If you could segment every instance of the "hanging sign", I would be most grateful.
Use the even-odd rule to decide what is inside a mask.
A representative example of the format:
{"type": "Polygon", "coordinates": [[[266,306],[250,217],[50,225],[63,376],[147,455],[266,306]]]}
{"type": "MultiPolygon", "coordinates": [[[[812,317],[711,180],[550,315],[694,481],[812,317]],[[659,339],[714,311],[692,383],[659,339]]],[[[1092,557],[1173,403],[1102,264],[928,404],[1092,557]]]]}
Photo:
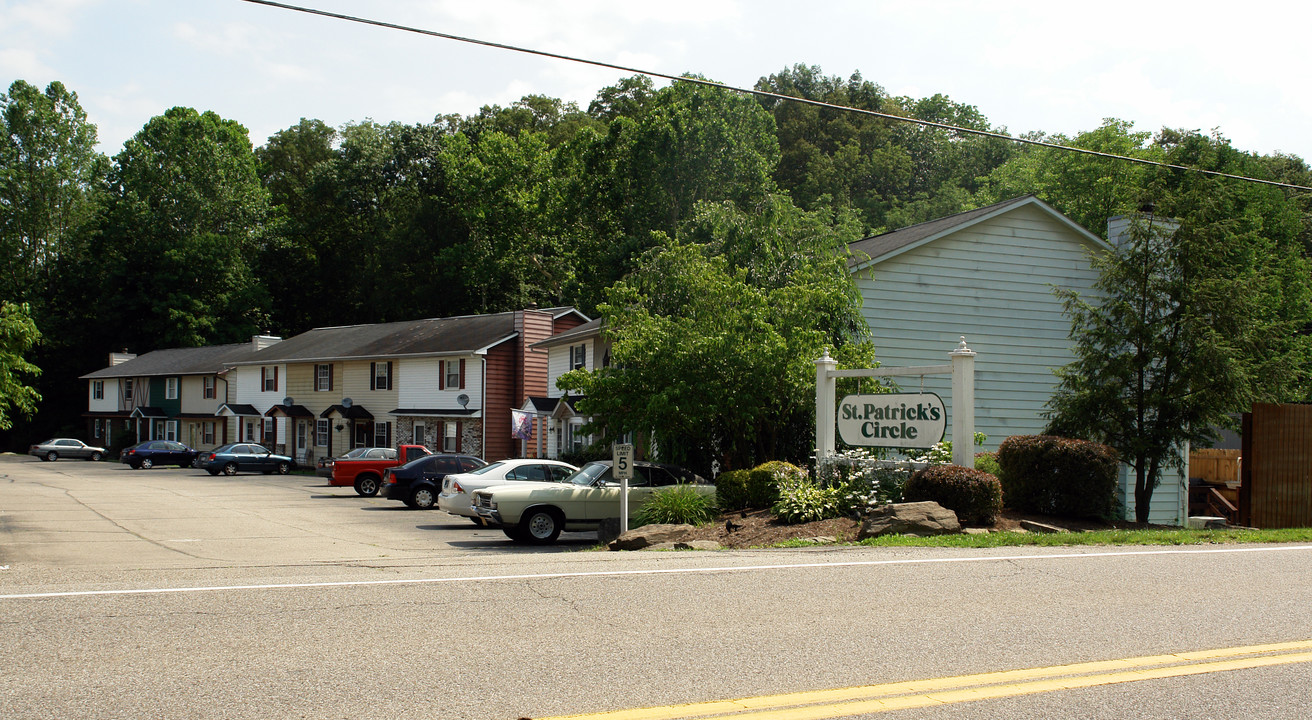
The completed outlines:
{"type": "Polygon", "coordinates": [[[850,395],[842,399],[837,409],[837,424],[840,437],[844,442],[855,446],[901,448],[929,448],[943,439],[946,428],[946,410],[942,400],[936,393],[898,393],[896,394],[850,395]]]}

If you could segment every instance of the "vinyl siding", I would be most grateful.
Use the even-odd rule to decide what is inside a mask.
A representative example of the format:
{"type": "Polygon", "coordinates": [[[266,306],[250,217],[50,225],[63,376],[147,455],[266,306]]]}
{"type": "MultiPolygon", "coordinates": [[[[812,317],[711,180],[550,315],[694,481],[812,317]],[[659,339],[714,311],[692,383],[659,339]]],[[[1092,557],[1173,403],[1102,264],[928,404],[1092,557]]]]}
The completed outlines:
{"type": "Polygon", "coordinates": [[[399,365],[393,367],[398,380],[404,378],[403,382],[394,385],[398,390],[398,402],[392,407],[431,409],[457,409],[461,407],[457,401],[459,395],[464,394],[469,397],[468,410],[481,410],[483,380],[481,376],[482,360],[477,356],[466,357],[407,359],[399,361],[399,365]],[[465,360],[465,389],[453,388],[441,389],[440,370],[440,361],[457,362],[465,360]]]}
{"type": "Polygon", "coordinates": [[[120,386],[118,380],[114,378],[108,378],[98,381],[94,380],[88,381],[88,411],[93,412],[117,412],[120,408],[119,396],[120,392],[120,386]],[[94,399],[94,386],[95,382],[103,382],[103,399],[94,399]]]}
{"type": "Polygon", "coordinates": [[[512,343],[503,343],[488,350],[486,361],[485,407],[482,420],[485,430],[483,438],[483,458],[489,462],[518,456],[518,441],[510,437],[510,410],[520,408],[524,399],[516,400],[518,365],[516,361],[516,346],[512,343]]]}
{"type": "Polygon", "coordinates": [[[181,378],[180,393],[181,412],[189,414],[202,413],[214,414],[222,402],[223,382],[213,376],[185,376],[181,378]],[[214,381],[215,398],[204,398],[204,377],[208,377],[214,381]]]}

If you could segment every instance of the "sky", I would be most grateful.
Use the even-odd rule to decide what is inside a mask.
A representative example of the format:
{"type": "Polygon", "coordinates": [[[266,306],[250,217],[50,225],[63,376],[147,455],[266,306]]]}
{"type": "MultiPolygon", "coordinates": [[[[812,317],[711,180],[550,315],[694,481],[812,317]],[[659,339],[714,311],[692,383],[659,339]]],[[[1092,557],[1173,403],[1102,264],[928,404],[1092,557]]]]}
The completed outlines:
{"type": "MultiPolygon", "coordinates": [[[[664,0],[660,3],[607,0],[284,0],[290,4],[670,74],[692,72],[739,88],[797,64],[818,66],[825,75],[847,77],[856,71],[894,96],[925,97],[938,93],[978,108],[991,123],[1015,134],[1033,131],[1074,135],[1114,116],[1150,133],[1166,127],[1219,132],[1243,151],[1312,157],[1312,67],[1297,37],[1312,24],[1312,3],[1109,1],[1093,3],[842,0],[664,0]]],[[[73,91],[99,132],[102,152],[112,155],[151,118],[177,105],[212,111],[245,125],[255,146],[305,117],[335,126],[362,121],[421,123],[446,114],[471,115],[487,104],[508,105],[528,93],[588,104],[600,90],[629,73],[336,20],[235,0],[0,0],[0,91],[20,79],[42,88],[56,79],[73,91]]]]}

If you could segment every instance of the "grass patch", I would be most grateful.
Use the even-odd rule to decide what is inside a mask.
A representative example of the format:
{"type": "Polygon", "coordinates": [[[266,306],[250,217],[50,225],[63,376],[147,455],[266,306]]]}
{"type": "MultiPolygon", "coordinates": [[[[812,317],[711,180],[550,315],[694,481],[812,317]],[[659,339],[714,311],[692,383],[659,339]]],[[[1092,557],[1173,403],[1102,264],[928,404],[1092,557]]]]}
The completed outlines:
{"type": "Polygon", "coordinates": [[[948,535],[922,538],[904,535],[894,535],[868,539],[855,543],[862,546],[885,547],[941,547],[984,548],[1018,546],[1096,546],[1157,545],[1162,546],[1231,544],[1246,543],[1287,543],[1312,542],[1312,528],[1261,530],[1220,529],[1113,530],[1061,533],[1030,533],[1002,532],[977,535],[948,535]]]}

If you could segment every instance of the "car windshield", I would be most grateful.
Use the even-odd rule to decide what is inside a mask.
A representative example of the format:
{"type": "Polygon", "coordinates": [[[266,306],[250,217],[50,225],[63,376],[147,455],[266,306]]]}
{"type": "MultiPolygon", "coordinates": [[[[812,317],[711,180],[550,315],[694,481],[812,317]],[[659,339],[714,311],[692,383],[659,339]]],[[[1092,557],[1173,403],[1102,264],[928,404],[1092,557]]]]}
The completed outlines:
{"type": "Polygon", "coordinates": [[[608,473],[611,466],[599,463],[589,463],[566,478],[563,482],[586,486],[590,486],[601,476],[608,473]]]}
{"type": "Polygon", "coordinates": [[[505,465],[505,462],[498,461],[469,471],[465,474],[474,475],[481,475],[490,472],[499,467],[505,465]]]}

